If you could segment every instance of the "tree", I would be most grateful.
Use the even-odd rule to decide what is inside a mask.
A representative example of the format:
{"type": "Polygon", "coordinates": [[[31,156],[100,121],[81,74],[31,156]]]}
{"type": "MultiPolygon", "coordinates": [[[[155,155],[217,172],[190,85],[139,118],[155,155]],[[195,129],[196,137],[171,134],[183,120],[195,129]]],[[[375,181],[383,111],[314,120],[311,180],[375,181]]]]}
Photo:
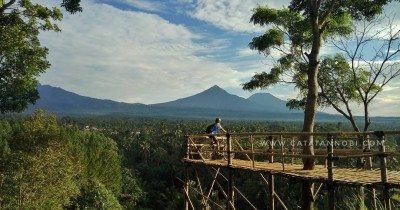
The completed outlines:
{"type": "MultiPolygon", "coordinates": [[[[37,89],[38,83],[36,77],[45,72],[50,66],[46,58],[49,49],[41,46],[38,36],[40,31],[47,30],[60,31],[57,25],[51,21],[62,21],[62,12],[56,7],[51,9],[39,4],[33,3],[29,0],[2,0],[0,3],[0,32],[1,36],[0,43],[0,113],[13,112],[21,112],[27,107],[29,103],[34,103],[39,97],[37,89]]],[[[80,6],[80,0],[63,0],[60,6],[65,8],[66,12],[75,13],[82,10],[80,6]]]]}
{"type": "Polygon", "coordinates": [[[320,91],[320,95],[326,104],[332,107],[350,121],[355,131],[360,132],[351,107],[351,102],[361,104],[364,112],[364,122],[363,131],[367,131],[371,123],[369,115],[369,105],[390,81],[400,75],[400,64],[398,60],[400,56],[400,30],[396,30],[393,21],[395,16],[387,17],[380,17],[367,21],[360,21],[355,23],[352,36],[345,38],[340,37],[331,43],[343,54],[334,56],[338,59],[333,60],[329,57],[324,60],[321,65],[321,71],[319,79],[320,91]],[[383,20],[388,20],[387,24],[383,24],[383,20]],[[344,64],[338,67],[337,63],[344,64]]]}
{"type": "MultiPolygon", "coordinates": [[[[288,73],[293,73],[291,78],[293,83],[297,86],[303,86],[305,91],[306,97],[304,101],[305,106],[302,132],[313,132],[315,119],[315,114],[318,106],[317,102],[318,98],[318,77],[320,61],[320,52],[323,41],[335,36],[341,36],[348,35],[351,31],[351,27],[350,19],[358,20],[363,18],[370,19],[382,12],[384,6],[392,0],[375,0],[371,1],[355,0],[292,0],[289,5],[289,9],[278,10],[260,6],[255,9],[250,21],[256,24],[273,26],[264,35],[254,38],[250,44],[250,48],[257,50],[261,53],[269,54],[274,49],[283,54],[278,61],[278,65],[274,66],[269,73],[256,74],[250,82],[244,84],[243,89],[252,90],[258,88],[266,88],[284,81],[284,75],[288,73]]],[[[313,185],[305,183],[303,189],[303,209],[313,209],[313,185]]],[[[304,134],[303,138],[306,142],[303,146],[303,153],[312,155],[314,154],[313,145],[313,138],[304,134]]],[[[304,170],[311,170],[314,168],[314,158],[305,158],[303,160],[304,170]]]]}

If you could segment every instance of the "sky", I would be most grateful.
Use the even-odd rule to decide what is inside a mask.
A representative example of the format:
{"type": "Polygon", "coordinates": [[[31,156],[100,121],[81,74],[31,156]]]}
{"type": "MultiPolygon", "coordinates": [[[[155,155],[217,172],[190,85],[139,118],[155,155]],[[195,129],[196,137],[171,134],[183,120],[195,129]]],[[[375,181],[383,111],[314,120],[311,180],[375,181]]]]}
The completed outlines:
{"type": "MultiPolygon", "coordinates": [[[[63,32],[41,32],[40,39],[43,45],[49,48],[48,60],[52,63],[50,69],[39,77],[40,83],[55,86],[85,96],[102,99],[109,99],[122,102],[151,104],[170,101],[193,95],[216,85],[230,93],[246,98],[257,92],[268,92],[281,99],[286,100],[296,97],[297,91],[292,85],[278,85],[265,90],[259,90],[251,92],[242,90],[242,84],[249,81],[255,72],[269,71],[272,64],[270,59],[249,49],[248,45],[252,38],[263,34],[268,28],[253,25],[249,22],[253,9],[258,5],[266,5],[280,9],[288,5],[288,0],[276,0],[270,1],[256,0],[82,0],[83,12],[74,15],[64,14],[64,21],[57,23],[63,32]]],[[[371,105],[370,114],[374,116],[400,116],[400,77],[389,84],[371,105]]],[[[57,4],[57,1],[45,0],[47,5],[57,4]]],[[[388,8],[394,11],[400,8],[396,5],[388,8]]],[[[325,47],[326,54],[332,53],[332,49],[325,47]]],[[[324,109],[323,111],[336,114],[334,110],[324,109]]],[[[360,109],[354,108],[356,114],[362,114],[360,109]]]]}

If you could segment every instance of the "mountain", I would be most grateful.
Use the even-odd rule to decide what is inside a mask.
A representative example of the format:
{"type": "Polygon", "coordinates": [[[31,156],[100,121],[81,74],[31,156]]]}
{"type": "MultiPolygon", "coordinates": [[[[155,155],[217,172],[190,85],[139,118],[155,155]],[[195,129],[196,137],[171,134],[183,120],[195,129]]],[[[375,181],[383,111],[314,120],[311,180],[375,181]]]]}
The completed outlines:
{"type": "Polygon", "coordinates": [[[252,106],[251,102],[250,102],[245,99],[235,95],[230,94],[218,86],[216,85],[202,92],[189,97],[184,98],[169,102],[164,103],[154,104],[151,106],[158,107],[164,107],[187,108],[202,108],[222,110],[241,110],[246,109],[250,106],[252,106]]]}
{"type": "Polygon", "coordinates": [[[35,105],[30,106],[26,113],[30,113],[37,108],[41,108],[50,112],[62,115],[106,115],[115,114],[131,116],[189,118],[203,118],[212,119],[217,116],[232,119],[286,120],[301,120],[303,114],[298,111],[291,111],[285,107],[286,102],[277,98],[270,94],[266,93],[257,93],[246,99],[229,93],[216,85],[204,91],[194,95],[169,102],[148,105],[136,103],[134,104],[125,103],[108,100],[97,99],[76,94],[59,88],[46,85],[39,85],[38,87],[40,98],[35,105]]]}
{"type": "MultiPolygon", "coordinates": [[[[286,101],[284,101],[276,97],[269,93],[256,93],[249,97],[247,100],[253,103],[255,106],[260,107],[264,107],[264,109],[268,108],[268,110],[274,110],[277,112],[288,112],[289,110],[286,106],[286,101]]],[[[294,112],[298,112],[296,111],[291,111],[294,112]]]]}
{"type": "Polygon", "coordinates": [[[97,99],[76,94],[57,87],[53,87],[48,85],[39,85],[38,88],[40,98],[35,105],[31,105],[26,112],[31,112],[36,109],[41,108],[46,110],[52,112],[60,114],[104,114],[135,111],[136,112],[147,112],[149,111],[147,106],[143,104],[133,104],[111,101],[113,100],[107,100],[97,99]]]}
{"type": "Polygon", "coordinates": [[[263,112],[282,112],[286,113],[289,112],[294,113],[287,108],[286,107],[286,102],[268,93],[257,93],[253,95],[247,99],[231,94],[230,94],[223,89],[216,85],[202,92],[189,97],[184,98],[169,102],[150,105],[155,107],[184,108],[203,108],[219,110],[240,111],[263,112]]]}

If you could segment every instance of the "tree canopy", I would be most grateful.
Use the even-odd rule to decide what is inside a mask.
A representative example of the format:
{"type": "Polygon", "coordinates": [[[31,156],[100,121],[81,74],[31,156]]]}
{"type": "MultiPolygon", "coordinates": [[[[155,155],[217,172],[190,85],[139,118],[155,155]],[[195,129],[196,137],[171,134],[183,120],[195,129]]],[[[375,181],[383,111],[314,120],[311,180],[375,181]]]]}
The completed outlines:
{"type": "MultiPolygon", "coordinates": [[[[50,64],[47,60],[48,48],[41,46],[38,36],[40,32],[46,30],[60,31],[59,27],[53,21],[62,21],[62,14],[60,9],[56,7],[50,8],[28,0],[11,0],[7,1],[3,0],[0,3],[0,33],[2,37],[0,40],[0,113],[11,112],[22,112],[30,103],[34,103],[39,97],[37,89],[38,83],[37,77],[49,68],[50,64]]],[[[75,13],[81,11],[80,0],[63,0],[59,5],[70,13],[75,13]]]]}

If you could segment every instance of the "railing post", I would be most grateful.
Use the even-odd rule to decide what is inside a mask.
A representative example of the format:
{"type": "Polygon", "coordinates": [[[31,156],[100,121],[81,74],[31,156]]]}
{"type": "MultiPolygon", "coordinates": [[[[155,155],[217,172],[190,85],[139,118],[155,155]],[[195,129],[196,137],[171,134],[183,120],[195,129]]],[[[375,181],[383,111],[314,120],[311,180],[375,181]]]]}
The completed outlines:
{"type": "Polygon", "coordinates": [[[189,153],[190,155],[190,145],[189,141],[190,143],[189,138],[191,137],[187,136],[186,137],[187,142],[186,147],[186,154],[185,155],[186,159],[189,159],[190,158],[189,153]]]}
{"type": "MultiPolygon", "coordinates": [[[[377,201],[376,190],[373,186],[368,188],[372,198],[372,209],[378,210],[377,209],[377,201]]],[[[365,134],[364,137],[364,142],[366,142],[366,144],[364,148],[364,152],[371,152],[371,147],[370,136],[369,134],[365,134]]],[[[372,158],[371,156],[366,158],[366,167],[368,170],[372,170],[373,168],[372,162],[372,158]]],[[[364,194],[365,196],[365,193],[364,194]]],[[[365,202],[365,199],[364,200],[365,202]]]]}
{"type": "Polygon", "coordinates": [[[334,139],[333,135],[329,134],[328,133],[327,140],[327,154],[328,152],[327,161],[328,179],[327,183],[328,197],[328,209],[330,210],[334,210],[335,208],[335,190],[334,186],[333,169],[333,151],[334,139]]]}
{"type": "Polygon", "coordinates": [[[254,169],[255,167],[255,161],[254,148],[253,135],[250,135],[251,148],[252,154],[252,165],[254,169]]]}
{"type": "Polygon", "coordinates": [[[226,133],[227,143],[227,145],[228,149],[227,147],[228,159],[228,166],[231,166],[232,164],[232,143],[231,136],[229,132],[226,133]]]}
{"type": "Polygon", "coordinates": [[[274,146],[274,140],[273,136],[270,136],[268,137],[269,141],[269,149],[272,151],[270,152],[271,154],[269,157],[269,162],[272,163],[274,162],[273,152],[274,146]]]}
{"type": "Polygon", "coordinates": [[[380,161],[381,181],[383,185],[383,189],[384,205],[386,210],[391,210],[389,188],[387,184],[388,180],[387,171],[386,159],[385,148],[384,141],[385,143],[384,136],[384,132],[382,131],[375,131],[374,134],[377,138],[379,142],[379,152],[383,154],[381,154],[379,155],[380,161]]]}
{"type": "Polygon", "coordinates": [[[227,148],[228,154],[228,168],[229,172],[228,183],[228,208],[226,209],[231,210],[235,209],[234,206],[234,169],[230,166],[232,166],[232,154],[231,156],[232,150],[232,143],[231,136],[229,132],[226,133],[227,142],[228,150],[227,148]]]}

